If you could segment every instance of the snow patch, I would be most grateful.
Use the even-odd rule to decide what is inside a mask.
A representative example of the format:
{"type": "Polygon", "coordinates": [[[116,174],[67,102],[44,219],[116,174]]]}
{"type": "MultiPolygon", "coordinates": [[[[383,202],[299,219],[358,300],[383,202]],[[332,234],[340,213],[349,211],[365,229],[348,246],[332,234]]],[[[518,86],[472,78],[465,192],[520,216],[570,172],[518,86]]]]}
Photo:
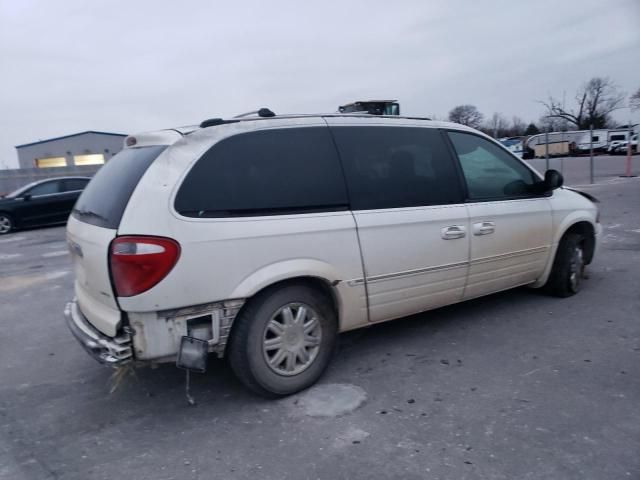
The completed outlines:
{"type": "Polygon", "coordinates": [[[313,417],[338,417],[353,412],[365,402],[367,397],[366,392],[361,388],[357,386],[349,384],[323,384],[315,386],[300,394],[286,400],[295,413],[313,417]]]}

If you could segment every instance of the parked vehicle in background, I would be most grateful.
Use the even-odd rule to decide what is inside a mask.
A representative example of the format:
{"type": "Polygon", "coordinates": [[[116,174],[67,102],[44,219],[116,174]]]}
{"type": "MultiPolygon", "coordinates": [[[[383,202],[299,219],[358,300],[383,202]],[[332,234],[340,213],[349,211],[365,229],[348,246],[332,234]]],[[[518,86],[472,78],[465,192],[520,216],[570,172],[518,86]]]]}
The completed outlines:
{"type": "Polygon", "coordinates": [[[578,155],[587,155],[593,147],[594,153],[612,153],[614,148],[627,140],[629,135],[629,130],[626,128],[616,128],[614,129],[599,129],[591,131],[587,130],[542,133],[531,136],[525,141],[523,158],[545,157],[546,151],[545,145],[549,143],[549,156],[578,155]]]}
{"type": "Polygon", "coordinates": [[[31,183],[12,192],[0,199],[0,234],[6,234],[18,228],[65,223],[69,216],[75,203],[83,190],[92,178],[86,177],[61,177],[52,179],[43,180],[31,183]]]}
{"type": "Polygon", "coordinates": [[[550,157],[561,156],[566,156],[570,154],[570,142],[564,141],[552,142],[554,143],[549,142],[548,144],[539,144],[535,146],[534,151],[534,156],[537,158],[544,158],[548,152],[550,157]]]}
{"type": "Polygon", "coordinates": [[[614,152],[620,144],[624,142],[624,140],[615,140],[610,143],[607,149],[607,152],[610,154],[614,154],[614,152]]]}
{"type": "MultiPolygon", "coordinates": [[[[614,155],[618,155],[627,154],[629,142],[625,140],[626,141],[619,141],[610,147],[609,152],[614,155]]],[[[631,137],[631,146],[632,154],[638,153],[638,134],[636,134],[631,137]]]]}
{"type": "Polygon", "coordinates": [[[582,154],[588,154],[592,148],[595,153],[605,153],[608,147],[608,130],[602,129],[597,130],[593,130],[592,135],[590,131],[585,131],[577,142],[577,153],[582,154]]]}
{"type": "Polygon", "coordinates": [[[543,177],[491,138],[464,125],[422,119],[361,114],[278,116],[264,108],[260,117],[206,120],[199,128],[144,133],[126,138],[127,147],[101,168],[78,201],[66,228],[75,271],[75,298],[65,309],[67,325],[82,345],[95,359],[109,365],[173,362],[189,370],[205,371],[208,353],[226,356],[237,377],[250,389],[265,396],[287,395],[313,385],[329,364],[338,333],[394,319],[522,285],[545,288],[560,297],[578,293],[584,267],[592,261],[601,229],[593,197],[562,187],[562,174],[550,169],[543,177]]]}
{"type": "Polygon", "coordinates": [[[623,128],[619,128],[608,131],[608,142],[609,148],[613,144],[617,144],[622,141],[628,141],[630,134],[633,136],[633,133],[629,131],[629,127],[625,127],[623,128]]]}
{"type": "Polygon", "coordinates": [[[524,151],[524,137],[510,137],[506,138],[500,138],[498,141],[508,150],[518,157],[523,159],[524,151]]]}
{"type": "Polygon", "coordinates": [[[400,115],[400,106],[397,100],[369,100],[365,101],[358,101],[339,106],[337,110],[341,113],[368,113],[372,115],[377,115],[396,116],[400,115]]]}
{"type": "Polygon", "coordinates": [[[584,135],[584,131],[570,131],[566,132],[550,132],[533,135],[527,138],[524,143],[524,151],[523,158],[528,159],[537,157],[541,158],[545,156],[545,144],[549,143],[549,155],[553,156],[552,150],[553,150],[552,144],[559,144],[560,146],[556,148],[559,155],[566,155],[572,153],[571,144],[575,145],[577,149],[577,144],[584,135]]]}

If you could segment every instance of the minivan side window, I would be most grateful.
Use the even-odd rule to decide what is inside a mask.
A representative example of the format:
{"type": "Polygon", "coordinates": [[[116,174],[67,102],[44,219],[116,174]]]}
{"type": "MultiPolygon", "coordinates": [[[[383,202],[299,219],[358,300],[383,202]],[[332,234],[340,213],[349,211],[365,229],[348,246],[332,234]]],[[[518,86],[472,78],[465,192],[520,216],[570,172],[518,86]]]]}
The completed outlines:
{"type": "Polygon", "coordinates": [[[532,171],[507,152],[497,145],[477,135],[467,133],[450,131],[448,133],[456,152],[466,181],[469,199],[474,200],[484,200],[519,197],[531,195],[535,191],[534,186],[536,179],[532,171]]]}
{"type": "Polygon", "coordinates": [[[450,204],[464,202],[460,183],[453,160],[439,130],[431,128],[391,126],[338,126],[331,127],[344,167],[352,209],[357,210],[380,209],[450,204]]]}
{"type": "Polygon", "coordinates": [[[269,129],[239,134],[222,140],[207,151],[195,164],[185,178],[176,196],[175,209],[182,215],[192,217],[212,217],[253,216],[347,210],[348,206],[345,184],[336,150],[327,127],[300,127],[296,128],[269,129]]]}

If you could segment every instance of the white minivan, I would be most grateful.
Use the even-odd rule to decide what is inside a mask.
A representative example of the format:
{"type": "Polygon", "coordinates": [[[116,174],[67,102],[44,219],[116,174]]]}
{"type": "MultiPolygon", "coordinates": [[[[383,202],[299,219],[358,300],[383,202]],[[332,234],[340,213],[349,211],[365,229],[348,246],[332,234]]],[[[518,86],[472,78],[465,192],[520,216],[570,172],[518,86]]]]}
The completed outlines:
{"type": "Polygon", "coordinates": [[[555,295],[568,296],[578,292],[584,267],[592,261],[601,229],[594,197],[562,187],[562,176],[553,170],[543,177],[488,136],[461,125],[416,118],[344,114],[276,116],[264,109],[257,116],[231,120],[211,119],[196,127],[151,132],[127,137],[124,149],[99,170],[79,199],[68,222],[67,237],[75,269],[75,298],[66,308],[67,325],[86,350],[103,363],[114,365],[172,362],[189,369],[204,371],[208,353],[226,356],[237,377],[254,392],[269,396],[288,395],[312,385],[327,367],[339,333],[523,285],[546,288],[555,295]]]}

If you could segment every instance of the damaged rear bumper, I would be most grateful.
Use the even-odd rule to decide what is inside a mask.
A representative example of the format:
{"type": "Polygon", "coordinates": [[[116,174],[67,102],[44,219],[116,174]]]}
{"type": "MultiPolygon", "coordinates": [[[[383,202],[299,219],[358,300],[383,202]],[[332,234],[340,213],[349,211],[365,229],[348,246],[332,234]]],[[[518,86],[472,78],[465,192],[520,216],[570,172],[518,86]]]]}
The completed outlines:
{"type": "Polygon", "coordinates": [[[133,360],[132,340],[130,335],[125,333],[114,337],[108,337],[100,332],[88,322],[80,310],[75,299],[71,302],[67,303],[64,312],[66,323],[72,333],[84,349],[94,358],[100,363],[115,367],[128,363],[133,360]]]}

